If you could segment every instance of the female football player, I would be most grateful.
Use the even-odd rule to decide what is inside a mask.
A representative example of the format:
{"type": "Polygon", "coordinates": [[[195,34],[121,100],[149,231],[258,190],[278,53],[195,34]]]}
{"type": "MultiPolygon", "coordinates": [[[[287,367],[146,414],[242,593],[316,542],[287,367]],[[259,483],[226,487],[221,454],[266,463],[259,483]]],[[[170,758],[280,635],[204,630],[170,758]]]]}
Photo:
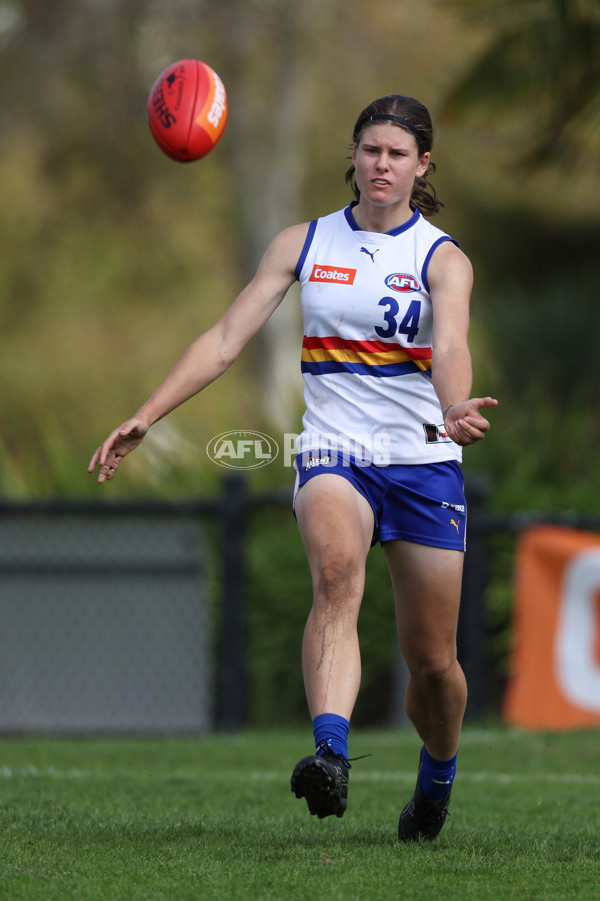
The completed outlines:
{"type": "Polygon", "coordinates": [[[150,426],[222,375],[285,297],[295,279],[300,282],[304,332],[300,363],[305,383],[305,410],[298,448],[294,509],[312,575],[313,600],[303,639],[302,668],[316,751],[300,760],[292,773],[291,788],[315,816],[342,815],[347,807],[349,726],[360,683],[361,666],[357,622],[363,594],[367,552],[376,541],[383,546],[392,580],[400,646],[409,671],[405,708],[422,741],[415,793],[399,815],[399,840],[433,839],[441,829],[448,810],[467,691],[455,650],[466,528],[466,508],[460,463],[462,447],[484,439],[490,424],[481,411],[498,403],[492,397],[471,397],[472,373],[468,336],[472,267],[454,239],[427,221],[442,205],[429,181],[433,130],[430,115],[422,103],[401,94],[375,100],[359,116],[353,132],[352,164],[345,177],[356,198],[343,210],[281,231],[267,249],[255,275],[220,320],[190,345],[157,389],[132,417],[110,433],[91,458],[89,472],[99,467],[98,483],[111,480],[125,456],[140,444],[150,426]]]}

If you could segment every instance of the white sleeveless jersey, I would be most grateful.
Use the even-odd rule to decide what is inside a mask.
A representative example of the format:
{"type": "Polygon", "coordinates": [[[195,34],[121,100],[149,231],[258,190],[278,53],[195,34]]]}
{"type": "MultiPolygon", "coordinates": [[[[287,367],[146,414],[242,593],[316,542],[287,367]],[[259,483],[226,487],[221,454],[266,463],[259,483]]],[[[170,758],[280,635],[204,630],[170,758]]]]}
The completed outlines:
{"type": "Polygon", "coordinates": [[[432,254],[441,242],[454,240],[423,218],[417,209],[407,223],[385,234],[360,231],[352,215],[353,205],[312,222],[295,272],[300,284],[304,331],[301,366],[305,382],[303,428],[298,440],[298,452],[317,449],[347,452],[368,464],[418,464],[461,459],[461,448],[450,440],[445,430],[440,405],[431,380],[432,336],[432,306],[426,274],[432,254]]]}

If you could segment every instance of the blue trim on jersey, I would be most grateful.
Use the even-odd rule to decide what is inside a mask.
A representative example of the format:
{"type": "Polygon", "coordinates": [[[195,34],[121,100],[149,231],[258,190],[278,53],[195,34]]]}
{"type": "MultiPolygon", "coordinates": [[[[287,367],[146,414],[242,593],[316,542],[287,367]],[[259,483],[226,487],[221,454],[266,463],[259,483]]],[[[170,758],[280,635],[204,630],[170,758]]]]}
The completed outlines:
{"type": "Polygon", "coordinates": [[[391,236],[395,236],[400,234],[406,231],[410,228],[414,226],[420,218],[421,214],[417,207],[415,209],[412,216],[407,222],[400,226],[385,233],[391,236]]]}
{"type": "MultiPolygon", "coordinates": [[[[409,220],[400,226],[384,233],[387,235],[392,236],[396,236],[404,232],[415,225],[421,215],[417,207],[409,220]]],[[[352,210],[358,203],[357,201],[353,201],[349,206],[344,209],[344,215],[350,227],[355,231],[363,231],[357,224],[352,214],[352,210]]]]}
{"type": "Polygon", "coordinates": [[[356,200],[344,209],[344,214],[347,222],[350,227],[353,231],[358,231],[360,230],[358,226],[355,221],[351,211],[353,207],[357,205],[356,200]]]}
{"type": "Polygon", "coordinates": [[[295,269],[295,274],[296,280],[299,280],[301,272],[309,250],[313,240],[317,225],[317,219],[315,219],[310,222],[303,248],[295,269]]]}
{"type": "Polygon", "coordinates": [[[431,246],[426,256],[421,272],[421,280],[428,294],[430,293],[427,274],[430,261],[434,252],[440,244],[449,241],[459,247],[458,242],[450,236],[446,235],[441,237],[435,242],[431,246]]]}
{"type": "Polygon", "coordinates": [[[416,373],[429,374],[418,366],[412,361],[407,361],[393,364],[377,365],[362,363],[352,363],[335,361],[311,362],[301,362],[301,372],[310,373],[316,376],[339,372],[346,372],[378,377],[387,377],[398,376],[416,373]]]}

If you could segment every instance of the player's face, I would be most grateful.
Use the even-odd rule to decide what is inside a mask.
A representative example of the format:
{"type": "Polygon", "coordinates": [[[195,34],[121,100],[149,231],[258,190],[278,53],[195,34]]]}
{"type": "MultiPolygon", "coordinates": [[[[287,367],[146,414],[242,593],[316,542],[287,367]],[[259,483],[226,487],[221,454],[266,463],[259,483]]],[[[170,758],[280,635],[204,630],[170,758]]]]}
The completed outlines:
{"type": "Polygon", "coordinates": [[[424,175],[428,167],[430,154],[426,153],[420,157],[415,137],[408,131],[391,123],[372,124],[364,129],[353,151],[353,159],[356,183],[364,199],[377,206],[387,206],[400,203],[408,204],[416,178],[424,175]]]}

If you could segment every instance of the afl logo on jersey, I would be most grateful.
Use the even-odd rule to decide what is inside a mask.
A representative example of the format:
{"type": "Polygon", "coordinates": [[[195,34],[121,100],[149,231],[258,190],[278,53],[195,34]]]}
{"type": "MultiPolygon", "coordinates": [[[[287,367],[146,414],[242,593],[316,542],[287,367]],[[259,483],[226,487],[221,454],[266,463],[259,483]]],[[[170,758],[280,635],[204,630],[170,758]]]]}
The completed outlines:
{"type": "Polygon", "coordinates": [[[394,273],[387,276],[385,280],[386,286],[397,292],[406,293],[420,291],[421,287],[417,279],[412,275],[404,273],[394,273]]]}

